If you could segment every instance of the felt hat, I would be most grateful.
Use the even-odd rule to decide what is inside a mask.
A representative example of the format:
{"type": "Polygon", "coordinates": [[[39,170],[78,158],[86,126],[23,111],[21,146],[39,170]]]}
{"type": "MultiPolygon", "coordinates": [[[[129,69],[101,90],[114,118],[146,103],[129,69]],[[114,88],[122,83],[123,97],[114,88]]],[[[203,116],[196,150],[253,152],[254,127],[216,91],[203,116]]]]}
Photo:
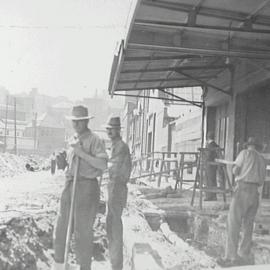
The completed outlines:
{"type": "Polygon", "coordinates": [[[244,143],[243,146],[245,148],[251,145],[255,146],[256,150],[261,151],[262,149],[262,144],[254,137],[249,137],[247,141],[247,142],[244,143]]]}
{"type": "Polygon", "coordinates": [[[261,145],[255,137],[249,137],[246,143],[244,144],[247,146],[252,145],[257,146],[261,146],[261,145]]]}
{"type": "Polygon", "coordinates": [[[122,128],[121,125],[120,117],[110,117],[107,123],[107,124],[104,125],[105,128],[122,128]]]}
{"type": "Polygon", "coordinates": [[[85,107],[81,105],[77,105],[79,106],[74,106],[72,109],[72,115],[70,116],[66,116],[66,119],[75,121],[92,119],[93,117],[88,115],[88,109],[85,107]]]}

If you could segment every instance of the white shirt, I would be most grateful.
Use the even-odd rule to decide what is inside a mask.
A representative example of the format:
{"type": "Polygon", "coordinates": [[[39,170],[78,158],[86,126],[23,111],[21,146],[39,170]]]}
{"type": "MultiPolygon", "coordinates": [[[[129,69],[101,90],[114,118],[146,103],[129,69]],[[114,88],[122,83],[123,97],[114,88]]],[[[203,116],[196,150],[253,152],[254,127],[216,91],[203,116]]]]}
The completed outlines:
{"type": "Polygon", "coordinates": [[[240,181],[252,183],[257,183],[258,185],[262,185],[265,179],[266,173],[266,166],[265,161],[261,154],[256,151],[257,150],[249,149],[245,149],[240,152],[236,159],[235,164],[240,170],[239,174],[236,177],[236,181],[240,181]]]}

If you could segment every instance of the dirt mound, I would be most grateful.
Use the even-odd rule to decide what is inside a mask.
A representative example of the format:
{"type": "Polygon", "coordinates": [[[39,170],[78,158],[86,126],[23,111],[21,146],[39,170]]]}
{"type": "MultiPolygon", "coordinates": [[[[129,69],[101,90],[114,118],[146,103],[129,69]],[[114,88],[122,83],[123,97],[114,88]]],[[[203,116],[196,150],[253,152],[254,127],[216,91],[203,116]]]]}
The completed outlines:
{"type": "MultiPolygon", "coordinates": [[[[21,218],[13,218],[9,221],[0,227],[0,270],[45,270],[49,269],[53,260],[53,227],[55,218],[55,214],[36,218],[31,217],[21,218]]],[[[107,243],[104,220],[103,216],[97,218],[95,226],[94,260],[99,261],[103,261],[108,257],[107,252],[107,243]]],[[[71,253],[71,261],[74,261],[74,255],[71,253]]]]}
{"type": "Polygon", "coordinates": [[[5,153],[1,153],[0,156],[0,173],[1,177],[9,177],[26,171],[25,165],[26,163],[26,157],[13,155],[14,154],[5,153]]]}
{"type": "Polygon", "coordinates": [[[1,240],[0,245],[0,269],[11,270],[18,270],[22,269],[27,270],[31,270],[42,269],[42,265],[49,267],[51,258],[49,251],[52,247],[52,225],[51,225],[43,220],[35,220],[31,217],[22,219],[20,218],[14,218],[0,228],[0,236],[1,240]]]}
{"type": "Polygon", "coordinates": [[[12,177],[21,173],[27,172],[26,167],[25,167],[27,163],[31,165],[34,169],[36,172],[36,170],[40,170],[49,169],[49,160],[44,158],[37,155],[30,155],[24,156],[20,155],[16,155],[8,153],[0,153],[0,173],[1,177],[12,177]]]}

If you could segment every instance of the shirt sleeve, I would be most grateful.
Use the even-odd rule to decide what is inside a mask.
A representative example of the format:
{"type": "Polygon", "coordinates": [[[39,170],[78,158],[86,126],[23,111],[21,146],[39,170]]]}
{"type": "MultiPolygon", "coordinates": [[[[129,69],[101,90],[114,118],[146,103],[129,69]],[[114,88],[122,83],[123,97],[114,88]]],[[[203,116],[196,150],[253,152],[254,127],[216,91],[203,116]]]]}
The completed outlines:
{"type": "Polygon", "coordinates": [[[120,174],[120,168],[122,167],[124,160],[124,149],[123,144],[118,145],[120,146],[115,147],[111,157],[109,160],[109,170],[110,176],[111,178],[115,178],[119,176],[120,174]]]}
{"type": "Polygon", "coordinates": [[[244,160],[245,150],[244,150],[240,152],[236,159],[234,163],[237,167],[241,168],[243,164],[244,160]]]}
{"type": "Polygon", "coordinates": [[[126,144],[124,148],[125,155],[124,156],[124,160],[122,164],[121,171],[124,178],[128,180],[130,178],[132,167],[131,155],[130,154],[129,148],[126,144]]]}
{"type": "Polygon", "coordinates": [[[118,181],[128,181],[130,176],[131,170],[131,159],[128,146],[125,144],[119,144],[118,146],[114,148],[114,152],[112,156],[109,161],[109,171],[110,177],[111,179],[115,179],[118,181]],[[120,178],[119,179],[119,180],[116,179],[120,178]]]}
{"type": "Polygon", "coordinates": [[[263,157],[261,157],[261,161],[260,166],[261,164],[260,169],[260,180],[259,178],[260,182],[259,185],[262,185],[264,183],[266,176],[266,162],[263,157]]]}
{"type": "Polygon", "coordinates": [[[108,160],[108,156],[106,152],[105,145],[105,144],[101,139],[97,137],[94,142],[92,148],[92,152],[91,150],[92,155],[98,158],[102,158],[108,160]]]}

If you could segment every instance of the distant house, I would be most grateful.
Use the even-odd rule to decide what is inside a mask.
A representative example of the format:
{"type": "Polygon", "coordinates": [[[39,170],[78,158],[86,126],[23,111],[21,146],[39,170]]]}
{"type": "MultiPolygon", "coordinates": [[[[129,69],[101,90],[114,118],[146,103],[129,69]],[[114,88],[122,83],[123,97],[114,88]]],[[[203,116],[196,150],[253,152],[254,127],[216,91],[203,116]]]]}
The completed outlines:
{"type": "Polygon", "coordinates": [[[25,128],[25,136],[33,137],[35,141],[35,148],[38,153],[43,154],[48,154],[52,152],[65,146],[65,128],[63,122],[59,121],[59,119],[55,117],[54,113],[48,112],[40,116],[37,120],[35,124],[35,120],[25,128]]]}

